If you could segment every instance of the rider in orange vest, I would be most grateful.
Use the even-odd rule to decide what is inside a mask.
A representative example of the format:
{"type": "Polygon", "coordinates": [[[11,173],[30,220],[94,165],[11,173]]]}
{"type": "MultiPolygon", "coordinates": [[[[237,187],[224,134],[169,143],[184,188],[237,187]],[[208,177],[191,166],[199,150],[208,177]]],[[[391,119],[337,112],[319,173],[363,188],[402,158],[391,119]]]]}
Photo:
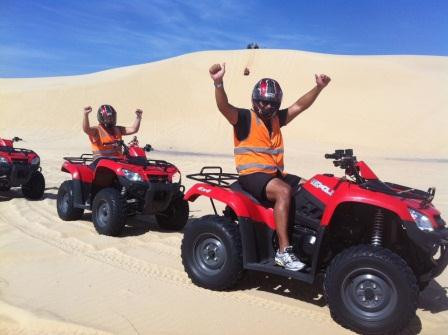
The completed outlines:
{"type": "Polygon", "coordinates": [[[289,244],[288,231],[288,220],[289,208],[293,189],[305,181],[298,177],[285,172],[283,160],[283,140],[280,128],[286,125],[302,112],[311,106],[323,88],[332,80],[324,74],[315,75],[316,86],[286,109],[279,110],[282,99],[282,91],[277,81],[269,78],[261,79],[255,86],[252,93],[252,110],[233,107],[229,102],[223,84],[223,77],[225,73],[225,64],[213,64],[209,71],[215,87],[215,96],[218,108],[234,128],[234,152],[236,167],[239,174],[239,182],[244,189],[260,200],[268,200],[274,202],[274,215],[279,243],[279,247],[275,255],[275,262],[286,269],[296,271],[303,268],[304,264],[299,261],[289,244]]]}
{"type": "Polygon", "coordinates": [[[84,108],[83,128],[84,132],[88,135],[91,142],[94,161],[106,157],[122,157],[122,148],[115,143],[122,139],[122,135],[131,135],[137,133],[139,129],[143,111],[139,109],[136,110],[136,118],[132,127],[128,127],[116,126],[116,111],[111,105],[101,105],[98,110],[97,117],[99,124],[95,127],[90,127],[88,115],[93,109],[89,106],[84,108]]]}

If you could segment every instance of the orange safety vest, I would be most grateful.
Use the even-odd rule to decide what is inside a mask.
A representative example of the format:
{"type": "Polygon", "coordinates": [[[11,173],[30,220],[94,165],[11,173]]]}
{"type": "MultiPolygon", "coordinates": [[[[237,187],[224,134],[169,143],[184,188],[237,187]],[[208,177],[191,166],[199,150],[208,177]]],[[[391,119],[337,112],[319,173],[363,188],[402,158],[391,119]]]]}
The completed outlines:
{"type": "Polygon", "coordinates": [[[121,147],[116,145],[116,141],[122,140],[122,136],[120,128],[116,127],[113,127],[113,134],[109,133],[105,127],[100,124],[96,127],[97,133],[93,136],[89,136],[90,141],[91,141],[93,156],[94,159],[101,157],[118,157],[122,155],[121,147]]]}
{"type": "Polygon", "coordinates": [[[280,129],[280,123],[277,115],[271,120],[272,128],[271,134],[264,123],[255,112],[251,110],[250,127],[248,137],[241,141],[237,138],[236,129],[234,129],[234,153],[237,172],[242,175],[260,172],[271,174],[276,174],[278,171],[283,172],[284,167],[283,156],[284,152],[282,135],[280,129]]]}

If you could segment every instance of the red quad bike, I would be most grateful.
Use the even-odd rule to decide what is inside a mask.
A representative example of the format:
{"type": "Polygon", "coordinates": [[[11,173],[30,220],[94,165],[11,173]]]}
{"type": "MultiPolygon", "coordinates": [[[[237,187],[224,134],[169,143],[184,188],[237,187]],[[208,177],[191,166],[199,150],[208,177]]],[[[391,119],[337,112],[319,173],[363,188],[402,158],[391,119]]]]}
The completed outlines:
{"type": "Polygon", "coordinates": [[[333,159],[334,165],[345,170],[345,176],[339,178],[329,174],[317,174],[294,191],[289,222],[289,237],[297,255],[307,266],[297,273],[275,265],[273,256],[278,244],[275,230],[272,203],[261,203],[244,191],[238,183],[236,174],[223,173],[221,167],[204,167],[201,172],[186,177],[202,182],[191,187],[185,195],[185,200],[194,201],[200,196],[209,197],[216,213],[189,222],[185,227],[181,250],[182,259],[185,270],[195,285],[214,290],[223,290],[232,287],[241,276],[244,269],[266,272],[295,279],[308,283],[314,283],[317,277],[324,275],[323,283],[325,296],[333,319],[343,326],[365,334],[381,334],[398,331],[406,327],[416,312],[419,292],[434,278],[442,273],[448,262],[448,230],[438,211],[431,203],[436,190],[432,187],[426,192],[395,184],[380,181],[364,161],[357,161],[350,148],[325,155],[326,159],[333,159]],[[222,216],[217,215],[214,200],[227,204],[222,216]]]}
{"type": "Polygon", "coordinates": [[[66,221],[76,220],[81,218],[85,209],[91,210],[93,223],[98,233],[111,236],[118,236],[122,231],[125,225],[127,217],[136,214],[154,214],[160,227],[169,230],[181,230],[184,226],[188,219],[189,211],[188,202],[183,199],[185,187],[181,185],[181,175],[179,170],[172,164],[162,160],[148,160],[145,152],[151,150],[151,145],[140,148],[136,136],[127,146],[122,140],[115,143],[123,148],[123,157],[117,158],[103,158],[94,162],[91,154],[84,154],[79,157],[66,157],[61,170],[72,175],[72,180],[64,181],[59,188],[57,199],[57,209],[59,217],[66,221]]]}
{"type": "Polygon", "coordinates": [[[23,140],[18,137],[14,137],[12,140],[0,139],[0,191],[7,191],[12,187],[17,187],[21,186],[22,192],[25,198],[32,200],[37,200],[43,197],[45,187],[45,180],[41,172],[40,159],[38,155],[32,150],[18,148],[14,148],[13,143],[23,140]]]}

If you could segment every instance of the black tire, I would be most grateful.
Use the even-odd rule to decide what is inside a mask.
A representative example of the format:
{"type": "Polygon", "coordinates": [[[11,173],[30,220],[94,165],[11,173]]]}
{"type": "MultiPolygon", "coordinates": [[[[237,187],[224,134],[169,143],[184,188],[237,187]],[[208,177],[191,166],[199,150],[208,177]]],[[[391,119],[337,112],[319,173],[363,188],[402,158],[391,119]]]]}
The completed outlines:
{"type": "Polygon", "coordinates": [[[126,202],[120,195],[119,191],[113,188],[104,188],[96,194],[93,202],[92,211],[92,219],[96,230],[100,234],[111,236],[118,236],[124,228],[127,216],[126,211],[126,202]]]}
{"type": "Polygon", "coordinates": [[[188,220],[189,214],[189,206],[188,202],[183,199],[183,197],[178,197],[172,201],[168,208],[164,212],[155,215],[159,227],[163,229],[175,231],[183,229],[188,220]]]}
{"type": "Polygon", "coordinates": [[[3,186],[5,185],[0,185],[0,192],[6,192],[10,190],[10,186],[5,186],[7,185],[3,186]]]}
{"type": "Polygon", "coordinates": [[[184,230],[184,236],[182,241],[181,252],[182,261],[185,270],[193,283],[201,287],[214,290],[222,290],[230,288],[234,286],[243,273],[242,260],[242,248],[240,235],[238,226],[228,218],[220,216],[209,215],[197,220],[188,222],[184,230]]]}
{"type": "Polygon", "coordinates": [[[410,268],[402,258],[386,248],[364,245],[358,245],[350,248],[342,252],[334,258],[327,269],[324,281],[324,290],[331,314],[334,320],[343,326],[363,334],[379,334],[394,333],[404,329],[415,316],[416,312],[419,291],[415,276],[410,268]]]}
{"type": "Polygon", "coordinates": [[[29,199],[30,200],[37,200],[42,198],[45,190],[45,181],[44,177],[40,171],[35,171],[30,178],[26,184],[22,185],[22,192],[25,198],[29,199]]]}
{"type": "Polygon", "coordinates": [[[84,213],[84,209],[80,208],[74,208],[73,181],[71,180],[66,180],[60,185],[57,196],[57,211],[58,215],[62,220],[67,221],[72,221],[80,219],[84,213]]]}

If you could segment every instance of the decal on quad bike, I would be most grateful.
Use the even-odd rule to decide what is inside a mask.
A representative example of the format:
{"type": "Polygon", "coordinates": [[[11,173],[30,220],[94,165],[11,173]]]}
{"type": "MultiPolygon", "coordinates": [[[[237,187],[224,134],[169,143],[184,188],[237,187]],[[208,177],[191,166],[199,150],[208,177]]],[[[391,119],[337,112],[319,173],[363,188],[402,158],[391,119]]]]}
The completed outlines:
{"type": "Polygon", "coordinates": [[[209,193],[211,192],[211,189],[206,188],[201,186],[202,187],[198,187],[198,190],[202,192],[209,193]]]}
{"type": "Polygon", "coordinates": [[[327,186],[323,184],[319,181],[313,178],[310,182],[312,186],[316,188],[321,190],[328,195],[331,196],[334,194],[334,190],[331,190],[330,187],[327,186]]]}

